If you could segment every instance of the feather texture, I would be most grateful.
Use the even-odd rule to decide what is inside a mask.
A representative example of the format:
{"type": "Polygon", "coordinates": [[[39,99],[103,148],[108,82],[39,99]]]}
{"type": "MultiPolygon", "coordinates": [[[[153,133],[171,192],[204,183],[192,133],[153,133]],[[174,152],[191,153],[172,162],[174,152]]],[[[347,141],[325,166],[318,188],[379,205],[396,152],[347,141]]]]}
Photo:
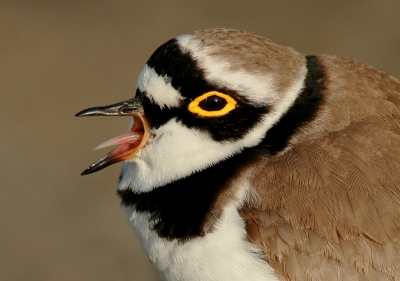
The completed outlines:
{"type": "Polygon", "coordinates": [[[251,181],[260,198],[246,203],[239,212],[246,223],[248,238],[263,249],[266,255],[265,259],[271,265],[282,280],[400,280],[400,107],[400,80],[352,60],[320,55],[319,60],[324,66],[327,80],[323,104],[316,118],[297,132],[290,140],[290,148],[283,153],[268,158],[263,168],[251,181]]]}

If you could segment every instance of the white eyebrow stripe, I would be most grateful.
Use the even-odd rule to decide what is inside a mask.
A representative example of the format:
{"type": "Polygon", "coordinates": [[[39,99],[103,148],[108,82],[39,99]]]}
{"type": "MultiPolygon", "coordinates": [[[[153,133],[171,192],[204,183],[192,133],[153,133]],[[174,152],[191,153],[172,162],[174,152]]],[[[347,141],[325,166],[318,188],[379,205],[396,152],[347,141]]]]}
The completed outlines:
{"type": "Polygon", "coordinates": [[[281,97],[275,85],[275,78],[273,73],[250,73],[243,69],[231,68],[231,63],[228,61],[224,61],[223,58],[216,56],[210,56],[208,48],[201,49],[197,40],[193,40],[193,35],[182,35],[177,37],[178,45],[184,50],[196,55],[196,59],[197,63],[202,69],[206,70],[204,73],[206,80],[239,92],[246,93],[246,97],[251,101],[259,105],[263,105],[274,104],[281,97]]]}
{"type": "Polygon", "coordinates": [[[167,107],[179,107],[180,101],[184,99],[180,94],[171,84],[171,78],[167,76],[162,76],[158,75],[154,69],[150,67],[146,64],[140,74],[138,81],[138,87],[140,91],[145,92],[147,97],[157,104],[162,108],[167,107]]]}

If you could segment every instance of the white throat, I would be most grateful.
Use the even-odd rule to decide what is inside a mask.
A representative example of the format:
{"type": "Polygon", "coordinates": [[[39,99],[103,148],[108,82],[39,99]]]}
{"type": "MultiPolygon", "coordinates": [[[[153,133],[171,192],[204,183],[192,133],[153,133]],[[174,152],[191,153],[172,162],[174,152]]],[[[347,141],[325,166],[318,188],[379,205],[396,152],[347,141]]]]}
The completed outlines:
{"type": "Polygon", "coordinates": [[[133,207],[124,208],[127,214],[131,225],[162,280],[171,281],[262,281],[278,281],[273,269],[262,258],[262,252],[258,247],[247,240],[243,221],[239,214],[235,203],[231,203],[226,208],[223,214],[217,224],[213,232],[207,234],[203,237],[196,238],[184,243],[180,243],[175,240],[171,241],[159,237],[156,232],[150,230],[149,219],[149,214],[136,212],[133,207]]]}

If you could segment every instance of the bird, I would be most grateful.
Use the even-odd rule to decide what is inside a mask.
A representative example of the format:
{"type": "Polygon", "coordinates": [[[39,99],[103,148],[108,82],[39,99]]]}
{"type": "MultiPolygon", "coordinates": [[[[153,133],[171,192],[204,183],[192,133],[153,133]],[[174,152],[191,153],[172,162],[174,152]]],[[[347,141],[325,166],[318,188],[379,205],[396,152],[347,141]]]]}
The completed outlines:
{"type": "Polygon", "coordinates": [[[131,226],[162,280],[248,280],[286,281],[301,280],[400,280],[400,79],[351,59],[328,55],[305,55],[250,32],[233,29],[215,28],[180,35],[161,45],[150,57],[139,76],[134,98],[106,106],[93,107],[80,112],[75,116],[130,116],[131,122],[127,133],[101,144],[98,148],[119,145],[114,150],[87,168],[82,174],[90,174],[122,160],[123,164],[117,191],[131,226]]]}

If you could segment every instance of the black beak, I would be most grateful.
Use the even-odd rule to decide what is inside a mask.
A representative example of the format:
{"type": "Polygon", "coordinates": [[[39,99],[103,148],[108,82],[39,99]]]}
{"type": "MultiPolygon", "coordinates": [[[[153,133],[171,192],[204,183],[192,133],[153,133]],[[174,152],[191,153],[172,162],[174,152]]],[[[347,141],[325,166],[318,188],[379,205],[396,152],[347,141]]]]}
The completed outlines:
{"type": "Polygon", "coordinates": [[[76,114],[77,117],[88,116],[133,116],[134,120],[134,124],[130,130],[130,135],[139,134],[143,136],[138,142],[131,143],[128,141],[112,151],[88,167],[82,174],[83,175],[89,174],[100,170],[112,164],[135,157],[137,152],[146,145],[149,133],[147,122],[144,117],[144,111],[140,99],[134,98],[128,100],[106,106],[88,108],[76,114]]]}
{"type": "Polygon", "coordinates": [[[135,114],[143,114],[143,109],[141,101],[136,98],[127,100],[106,106],[89,108],[81,111],[75,115],[76,117],[91,116],[132,116],[135,114]]]}

